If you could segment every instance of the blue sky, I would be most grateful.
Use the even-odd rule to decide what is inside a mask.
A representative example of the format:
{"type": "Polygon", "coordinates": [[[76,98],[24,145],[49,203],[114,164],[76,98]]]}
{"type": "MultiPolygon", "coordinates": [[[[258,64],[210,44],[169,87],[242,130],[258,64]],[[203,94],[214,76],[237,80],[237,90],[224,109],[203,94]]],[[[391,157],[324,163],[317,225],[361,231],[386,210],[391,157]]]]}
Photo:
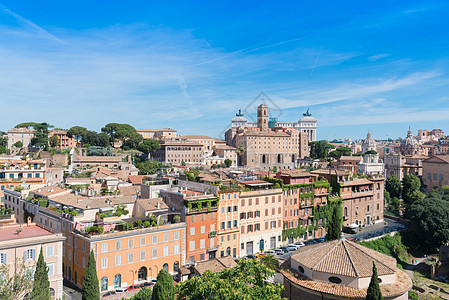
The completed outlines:
{"type": "Polygon", "coordinates": [[[173,127],[181,134],[206,134],[218,138],[238,109],[247,107],[261,91],[265,92],[280,110],[272,113],[284,121],[297,121],[308,107],[318,122],[318,139],[363,138],[368,130],[377,138],[405,136],[410,124],[416,135],[418,128],[449,130],[449,3],[445,1],[224,1],[81,1],[0,1],[0,98],[1,108],[0,129],[6,130],[23,121],[45,121],[62,128],[79,125],[98,130],[108,122],[130,123],[137,128],[173,127]]]}

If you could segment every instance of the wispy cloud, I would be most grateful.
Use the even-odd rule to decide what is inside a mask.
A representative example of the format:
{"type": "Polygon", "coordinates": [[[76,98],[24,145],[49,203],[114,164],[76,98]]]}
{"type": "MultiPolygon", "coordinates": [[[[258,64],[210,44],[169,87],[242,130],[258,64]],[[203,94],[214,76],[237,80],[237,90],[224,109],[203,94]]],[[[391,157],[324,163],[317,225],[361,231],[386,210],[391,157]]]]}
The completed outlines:
{"type": "Polygon", "coordinates": [[[377,61],[386,57],[390,56],[390,54],[376,54],[378,55],[373,55],[368,57],[368,60],[373,61],[377,61]]]}

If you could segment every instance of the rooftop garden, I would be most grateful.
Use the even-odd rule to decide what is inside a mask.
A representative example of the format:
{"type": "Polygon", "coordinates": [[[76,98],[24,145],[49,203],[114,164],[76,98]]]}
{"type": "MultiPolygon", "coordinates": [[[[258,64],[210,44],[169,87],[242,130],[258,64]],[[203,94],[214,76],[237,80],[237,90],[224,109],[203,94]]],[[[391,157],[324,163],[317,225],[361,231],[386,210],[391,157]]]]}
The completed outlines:
{"type": "Polygon", "coordinates": [[[80,213],[76,210],[71,210],[67,208],[63,209],[60,209],[56,207],[49,207],[49,210],[55,211],[56,212],[68,214],[74,216],[76,216],[80,213]]]}
{"type": "Polygon", "coordinates": [[[189,208],[189,211],[200,211],[204,209],[206,209],[210,212],[212,208],[216,208],[218,207],[219,199],[217,198],[212,198],[210,199],[187,200],[184,200],[184,205],[189,208]]]}
{"type": "Polygon", "coordinates": [[[120,204],[116,206],[115,206],[113,210],[102,212],[97,212],[96,215],[97,215],[102,219],[106,218],[107,217],[114,217],[112,216],[120,217],[120,216],[129,214],[129,212],[124,204],[120,204]]]}

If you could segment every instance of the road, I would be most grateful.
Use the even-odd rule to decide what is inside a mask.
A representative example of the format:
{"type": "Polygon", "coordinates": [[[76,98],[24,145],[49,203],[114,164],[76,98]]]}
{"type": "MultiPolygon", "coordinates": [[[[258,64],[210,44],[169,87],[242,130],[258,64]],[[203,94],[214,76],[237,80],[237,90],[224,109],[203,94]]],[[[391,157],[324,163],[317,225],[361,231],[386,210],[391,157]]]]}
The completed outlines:
{"type": "MultiPolygon", "coordinates": [[[[403,223],[390,219],[384,219],[387,223],[385,226],[384,222],[364,227],[362,229],[359,233],[355,234],[352,234],[344,233],[345,238],[364,239],[371,238],[370,235],[374,235],[372,237],[385,234],[381,231],[386,231],[389,227],[391,231],[393,229],[403,225],[403,223]]],[[[294,252],[291,251],[287,253],[279,256],[278,255],[278,259],[282,260],[286,260],[290,258],[290,257],[294,252]]]]}

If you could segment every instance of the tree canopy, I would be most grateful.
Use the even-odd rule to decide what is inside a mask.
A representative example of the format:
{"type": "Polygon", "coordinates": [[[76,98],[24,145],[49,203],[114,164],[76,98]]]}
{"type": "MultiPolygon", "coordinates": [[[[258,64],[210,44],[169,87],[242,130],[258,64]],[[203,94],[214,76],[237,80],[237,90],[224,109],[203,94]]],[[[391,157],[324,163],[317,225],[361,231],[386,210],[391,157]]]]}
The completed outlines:
{"type": "Polygon", "coordinates": [[[91,146],[89,147],[88,147],[86,152],[87,154],[87,156],[111,156],[115,155],[110,151],[112,150],[103,147],[95,146],[91,146]]]}
{"type": "Polygon", "coordinates": [[[388,191],[391,197],[400,197],[401,193],[401,183],[399,179],[396,175],[389,175],[386,180],[385,187],[386,191],[388,191]]]}
{"type": "Polygon", "coordinates": [[[15,264],[0,264],[0,295],[2,300],[11,300],[20,299],[21,296],[29,291],[33,288],[32,281],[33,283],[33,273],[29,271],[28,267],[25,263],[23,259],[15,257],[15,264]]]}
{"type": "Polygon", "coordinates": [[[284,288],[281,284],[277,283],[273,284],[265,281],[273,276],[276,273],[261,262],[253,259],[239,261],[237,266],[233,268],[228,268],[224,270],[214,273],[207,271],[201,276],[194,277],[184,282],[178,283],[178,299],[183,300],[217,299],[221,300],[240,300],[259,299],[263,300],[282,299],[281,295],[284,288]]]}
{"type": "Polygon", "coordinates": [[[314,159],[325,159],[328,155],[330,149],[335,149],[335,146],[330,144],[326,141],[324,140],[320,140],[322,141],[315,141],[309,142],[310,150],[310,157],[314,159]]]}
{"type": "Polygon", "coordinates": [[[82,300],[96,300],[100,299],[99,282],[97,275],[96,267],[96,263],[93,251],[91,251],[89,257],[88,263],[86,268],[85,279],[84,277],[82,296],[82,300]]]}
{"type": "Polygon", "coordinates": [[[367,292],[366,300],[383,300],[383,297],[380,289],[378,276],[377,273],[377,269],[375,264],[373,260],[373,272],[367,292]]]}
{"type": "Polygon", "coordinates": [[[343,225],[342,210],[341,203],[339,202],[335,202],[337,203],[332,204],[332,213],[329,219],[327,220],[326,229],[327,232],[325,237],[326,241],[329,241],[339,239],[341,235],[342,223],[343,225]]]}
{"type": "Polygon", "coordinates": [[[342,156],[350,156],[352,151],[351,148],[347,147],[341,147],[339,148],[338,148],[333,151],[329,152],[328,156],[331,157],[336,158],[340,158],[342,156]]]}
{"type": "Polygon", "coordinates": [[[16,128],[25,127],[32,127],[35,131],[34,136],[31,140],[31,145],[43,148],[47,148],[48,146],[48,134],[49,128],[53,128],[54,126],[49,124],[45,122],[41,123],[31,122],[24,122],[26,123],[21,123],[15,126],[16,128]]]}
{"type": "Polygon", "coordinates": [[[175,290],[173,278],[166,270],[162,269],[158,274],[157,279],[157,281],[153,289],[151,300],[174,300],[175,296],[175,290]]]}
{"type": "Polygon", "coordinates": [[[158,141],[154,139],[144,139],[142,143],[137,146],[137,150],[138,150],[142,152],[147,155],[149,154],[153,154],[160,149],[160,145],[158,141]]]}
{"type": "Polygon", "coordinates": [[[410,220],[408,226],[410,232],[413,236],[414,244],[417,246],[422,248],[421,250],[427,253],[434,253],[442,245],[449,242],[449,196],[444,196],[433,192],[423,199],[420,199],[411,204],[407,212],[408,219],[410,220]]]}
{"type": "Polygon", "coordinates": [[[422,193],[420,194],[418,193],[421,186],[421,182],[419,178],[412,174],[406,174],[403,179],[402,198],[407,207],[408,206],[412,204],[412,203],[420,198],[422,198],[422,193]]]}
{"type": "Polygon", "coordinates": [[[113,123],[109,123],[104,126],[101,130],[103,132],[109,135],[111,141],[113,144],[115,140],[120,140],[124,143],[125,139],[131,137],[132,133],[136,133],[136,129],[132,126],[128,124],[113,123]]]}

